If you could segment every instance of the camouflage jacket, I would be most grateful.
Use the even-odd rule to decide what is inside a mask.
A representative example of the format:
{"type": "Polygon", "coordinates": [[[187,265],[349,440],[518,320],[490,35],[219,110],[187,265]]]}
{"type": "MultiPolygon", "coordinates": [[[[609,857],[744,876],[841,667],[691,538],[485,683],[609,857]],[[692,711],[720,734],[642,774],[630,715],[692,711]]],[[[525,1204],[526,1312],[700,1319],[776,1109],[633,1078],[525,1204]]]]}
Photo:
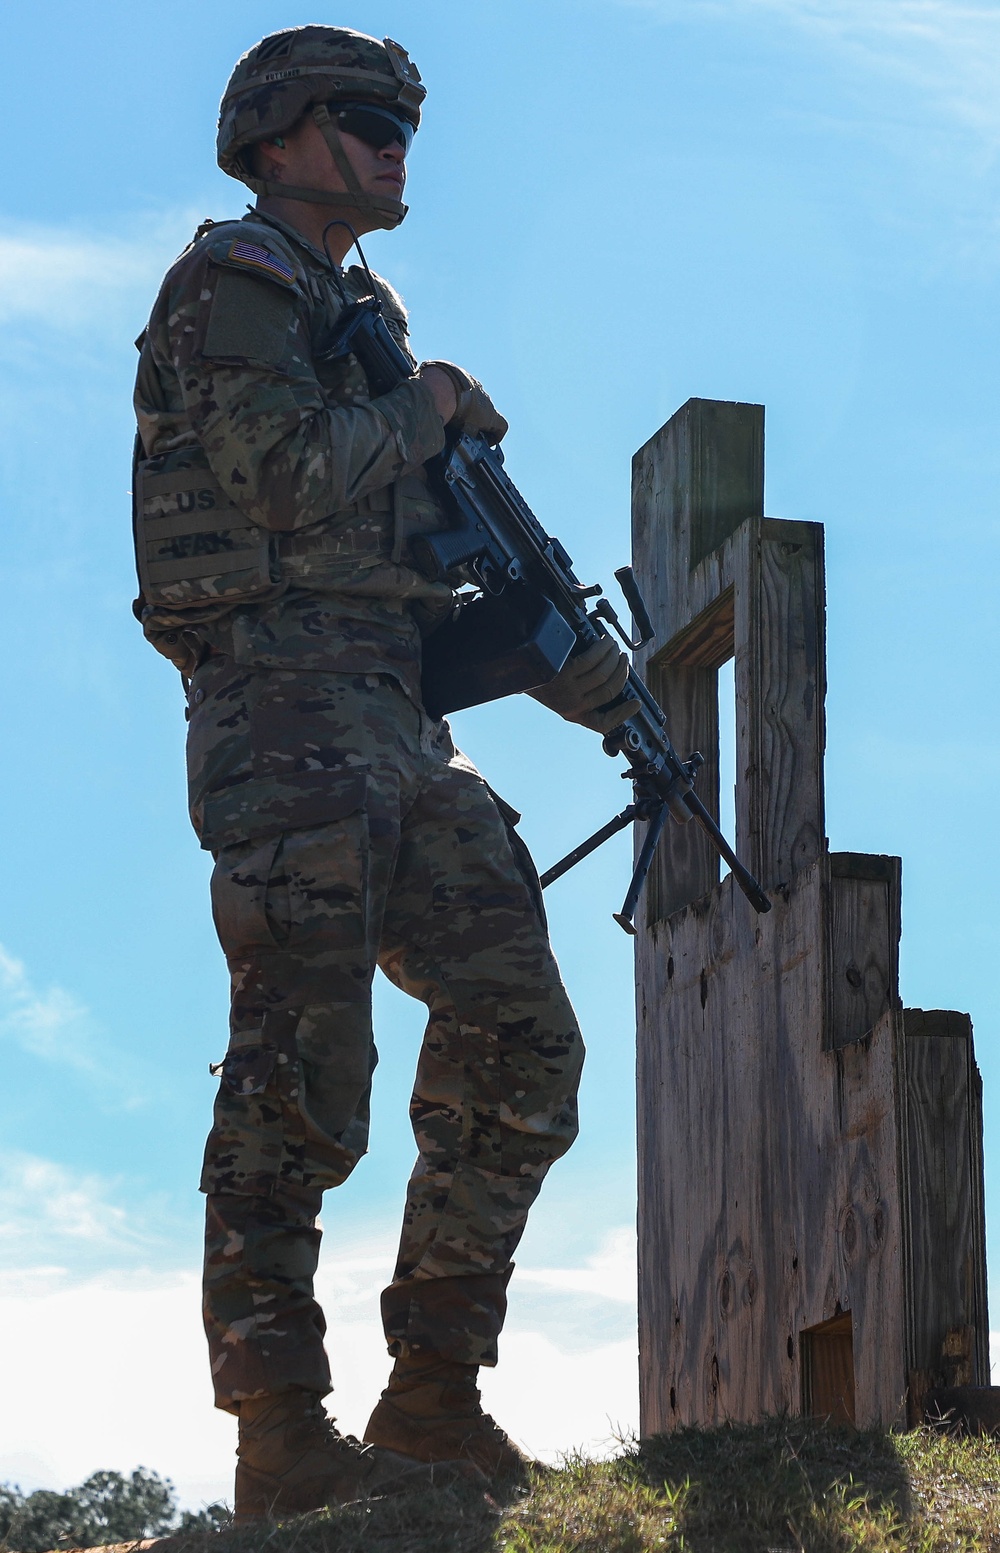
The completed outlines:
{"type": "MultiPolygon", "coordinates": [[[[420,625],[451,607],[451,589],[425,581],[407,562],[407,539],[416,531],[440,526],[443,518],[423,479],[423,465],[444,443],[444,427],[426,385],[416,378],[373,400],[355,358],[324,359],[324,348],[343,305],[325,257],[291,227],[255,212],[240,221],[206,225],[166,275],[141,344],[135,399],[137,423],[137,544],[147,565],[136,610],[152,643],[187,673],[207,646],[247,665],[394,674],[414,696],[419,687],[420,625]],[[174,508],[183,502],[230,514],[185,523],[174,508]],[[222,542],[237,557],[211,558],[222,542]]],[[[400,344],[407,346],[406,314],[392,287],[378,279],[387,321],[400,344]]],[[[351,268],[342,277],[349,299],[368,291],[363,270],[351,268]]]]}

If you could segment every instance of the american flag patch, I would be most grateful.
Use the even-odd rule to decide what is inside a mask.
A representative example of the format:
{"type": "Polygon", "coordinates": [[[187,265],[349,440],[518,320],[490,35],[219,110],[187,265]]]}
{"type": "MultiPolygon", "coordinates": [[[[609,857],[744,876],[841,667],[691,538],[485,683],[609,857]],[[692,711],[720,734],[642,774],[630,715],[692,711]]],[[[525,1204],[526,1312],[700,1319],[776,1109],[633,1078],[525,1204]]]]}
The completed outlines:
{"type": "Polygon", "coordinates": [[[295,281],[295,269],[285,261],[261,246],[238,240],[231,244],[227,257],[231,261],[260,270],[291,286],[295,281]]]}

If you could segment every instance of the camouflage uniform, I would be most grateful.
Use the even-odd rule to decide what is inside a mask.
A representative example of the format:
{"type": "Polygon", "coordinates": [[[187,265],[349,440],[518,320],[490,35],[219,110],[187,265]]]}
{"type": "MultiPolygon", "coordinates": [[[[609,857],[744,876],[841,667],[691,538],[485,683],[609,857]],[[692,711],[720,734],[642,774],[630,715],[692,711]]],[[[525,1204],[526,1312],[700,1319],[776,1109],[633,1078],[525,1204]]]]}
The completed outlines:
{"type": "MultiPolygon", "coordinates": [[[[357,364],[323,360],[323,343],[341,306],[325,259],[291,228],[259,215],[203,231],[167,275],[143,342],[136,398],[140,436],[137,487],[143,630],[186,674],[190,803],[194,828],[215,857],[213,915],[232,975],[232,1031],[201,1180],[208,1199],[205,1310],[218,1406],[295,1387],[329,1390],[322,1314],[312,1297],[321,1192],[344,1181],[365,1149],[373,1066],[370,989],[376,965],[430,1010],[410,1110],[419,1153],[408,1189],[397,1267],[381,1303],[390,1352],[406,1356],[429,1350],[466,1364],[495,1363],[513,1251],[547,1168],[573,1142],[582,1041],[547,940],[536,875],[503,807],[419,701],[420,632],[452,599],[407,565],[407,537],[442,520],[422,478],[422,464],[443,446],[443,427],[426,385],[415,379],[373,401],[357,364]],[[183,580],[193,554],[197,582],[183,580]]],[[[383,287],[390,325],[405,344],[405,316],[395,294],[383,287]]],[[[350,270],[345,282],[357,295],[364,277],[350,270]]]]}

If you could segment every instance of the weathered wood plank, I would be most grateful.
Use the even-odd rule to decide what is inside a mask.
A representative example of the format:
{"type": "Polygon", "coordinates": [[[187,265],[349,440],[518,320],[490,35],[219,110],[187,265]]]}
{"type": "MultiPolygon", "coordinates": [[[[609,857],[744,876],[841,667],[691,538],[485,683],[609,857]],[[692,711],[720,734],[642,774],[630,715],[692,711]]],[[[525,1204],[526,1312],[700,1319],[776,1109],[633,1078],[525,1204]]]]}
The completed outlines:
{"type": "MultiPolygon", "coordinates": [[[[693,398],[687,401],[633,457],[635,483],[646,488],[648,498],[634,508],[634,555],[640,559],[643,536],[653,538],[658,561],[676,570],[692,571],[748,518],[763,515],[764,473],[764,406],[693,398]],[[665,527],[671,543],[663,546],[665,527]]],[[[673,621],[663,635],[674,635],[681,622],[673,621]]]]}
{"type": "Polygon", "coordinates": [[[748,517],[763,514],[764,482],[764,406],[694,399],[688,401],[679,414],[684,437],[681,443],[687,462],[679,464],[681,511],[690,524],[689,569],[693,570],[703,559],[717,549],[748,517]]]}
{"type": "MultiPolygon", "coordinates": [[[[710,609],[732,583],[730,538],[744,522],[763,517],[764,406],[690,399],[634,456],[632,490],[632,563],[657,633],[655,643],[637,655],[637,666],[642,670],[648,660],[710,609]]],[[[708,660],[699,657],[696,666],[707,666],[708,660]]],[[[715,663],[725,661],[728,650],[715,663]]]]}
{"type": "Polygon", "coordinates": [[[690,401],[634,460],[633,564],[660,638],[635,659],[666,708],[673,738],[684,756],[697,746],[710,758],[698,786],[714,814],[718,804],[718,666],[735,652],[737,712],[737,850],[772,894],[773,910],[758,918],[691,827],[668,826],[651,882],[637,950],[641,1420],[643,1431],[798,1409],[818,1385],[863,1426],[899,1422],[909,1378],[912,1396],[932,1379],[967,1382],[987,1374],[980,1087],[965,1016],[907,1014],[906,1030],[898,996],[900,860],[826,852],[824,809],[825,596],[822,527],[762,517],[763,414],[760,407],[690,401]],[[850,1321],[852,1353],[821,1349],[831,1320],[850,1321]]]}
{"type": "Polygon", "coordinates": [[[904,1017],[906,1036],[902,1059],[905,1087],[903,1174],[907,1228],[907,1292],[908,1348],[912,1415],[922,1416],[924,1392],[931,1386],[984,1385],[989,1381],[988,1320],[986,1304],[985,1229],[982,1199],[982,1132],[981,1087],[974,1056],[971,1021],[967,1015],[951,1011],[905,1010],[904,1017]]]}
{"type": "Polygon", "coordinates": [[[828,945],[828,1020],[824,1044],[833,1049],[863,1039],[898,1000],[898,948],[900,933],[900,859],[862,854],[836,853],[829,856],[828,945]]]}
{"type": "MultiPolygon", "coordinates": [[[[719,703],[717,670],[658,664],[648,672],[647,682],[665,711],[672,739],[684,758],[697,749],[706,759],[697,780],[697,792],[717,821],[719,813],[719,703]]],[[[680,825],[671,821],[659,845],[645,890],[645,913],[650,922],[667,915],[710,890],[719,880],[719,856],[699,824],[680,825]]]]}
{"type": "Polygon", "coordinates": [[[969,1318],[976,1335],[972,1383],[985,1386],[991,1382],[990,1329],[989,1316],[986,1247],[983,1087],[981,1074],[975,1059],[974,1042],[970,1042],[970,1164],[973,1229],[968,1253],[970,1257],[972,1296],[969,1318]]]}
{"type": "Polygon", "coordinates": [[[798,873],[767,916],[758,919],[728,878],[702,899],[641,936],[639,952],[640,1388],[642,1432],[801,1407],[800,1333],[845,1309],[854,1313],[858,1424],[895,1421],[905,1386],[901,1235],[895,1129],[895,1014],[886,1015],[866,1042],[838,1052],[823,1051],[825,864],[798,873]]]}
{"type": "MultiPolygon", "coordinates": [[[[668,728],[682,756],[699,746],[681,719],[690,695],[684,671],[715,669],[736,653],[736,754],[739,775],[735,846],[765,886],[777,887],[819,857],[825,845],[823,769],[826,735],[825,604],[823,600],[823,531],[820,524],[751,519],[744,523],[692,571],[663,560],[652,549],[651,511],[657,508],[657,478],[643,462],[638,483],[637,530],[644,545],[637,557],[637,577],[660,629],[669,627],[666,641],[637,660],[655,694],[669,709],[668,728]],[[674,722],[674,678],[679,712],[674,722]]],[[[703,889],[709,871],[691,864],[691,855],[702,857],[701,845],[681,838],[677,826],[669,826],[663,841],[663,871],[703,889]]],[[[689,543],[682,513],[660,511],[661,520],[681,552],[689,543]]],[[[679,888],[661,894],[659,911],[697,898],[679,894],[679,888]]],[[[705,780],[703,797],[710,802],[711,784],[705,780]]]]}
{"type": "Polygon", "coordinates": [[[971,1018],[969,1014],[953,1010],[906,1008],[904,1014],[907,1041],[921,1037],[946,1038],[970,1045],[973,1041],[971,1018]]]}
{"type": "Polygon", "coordinates": [[[745,606],[740,609],[740,582],[736,584],[736,649],[738,794],[737,809],[737,850],[766,888],[779,887],[822,854],[825,844],[823,765],[825,746],[825,592],[822,525],[767,520],[761,526],[755,563],[745,562],[745,606]]]}

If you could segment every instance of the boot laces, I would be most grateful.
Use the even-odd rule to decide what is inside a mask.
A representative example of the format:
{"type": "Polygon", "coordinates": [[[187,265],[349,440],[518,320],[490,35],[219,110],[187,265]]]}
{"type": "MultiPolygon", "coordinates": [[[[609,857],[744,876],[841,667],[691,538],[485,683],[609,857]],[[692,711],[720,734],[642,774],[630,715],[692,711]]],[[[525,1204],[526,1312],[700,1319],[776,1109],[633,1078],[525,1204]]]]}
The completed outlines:
{"type": "Polygon", "coordinates": [[[371,1449],[352,1434],[345,1434],[337,1428],[335,1418],[327,1414],[319,1399],[307,1415],[307,1423],[320,1437],[324,1444],[345,1445],[358,1452],[367,1452],[371,1449]]]}

